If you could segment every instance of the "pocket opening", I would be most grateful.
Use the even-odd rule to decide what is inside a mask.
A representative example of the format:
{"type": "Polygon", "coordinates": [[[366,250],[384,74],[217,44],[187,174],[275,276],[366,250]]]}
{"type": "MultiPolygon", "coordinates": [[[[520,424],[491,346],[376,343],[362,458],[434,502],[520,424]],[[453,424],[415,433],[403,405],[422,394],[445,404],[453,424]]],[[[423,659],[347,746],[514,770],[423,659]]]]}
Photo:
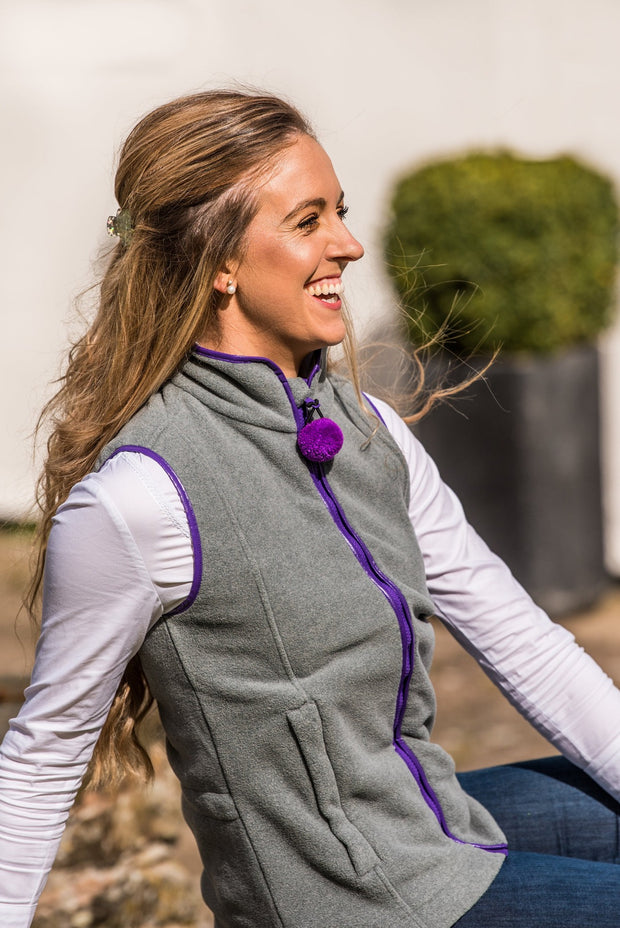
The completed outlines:
{"type": "Polygon", "coordinates": [[[302,756],[314,793],[318,809],[334,835],[344,847],[357,874],[363,876],[380,863],[378,856],[365,837],[348,818],[343,810],[335,774],[325,744],[322,721],[316,704],[308,702],[298,708],[287,712],[287,718],[302,756]]]}

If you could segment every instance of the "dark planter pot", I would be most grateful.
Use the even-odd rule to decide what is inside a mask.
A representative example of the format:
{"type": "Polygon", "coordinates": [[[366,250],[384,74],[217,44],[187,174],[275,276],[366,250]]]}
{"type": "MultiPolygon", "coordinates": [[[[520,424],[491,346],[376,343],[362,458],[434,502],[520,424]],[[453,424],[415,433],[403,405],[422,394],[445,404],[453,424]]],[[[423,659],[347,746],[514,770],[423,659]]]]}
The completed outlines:
{"type": "MultiPolygon", "coordinates": [[[[414,430],[437,464],[444,480],[457,492],[470,522],[542,607],[556,616],[590,606],[608,583],[604,569],[599,437],[599,387],[597,348],[585,345],[553,356],[500,358],[482,380],[434,410],[414,430]]],[[[444,361],[431,361],[431,378],[437,373],[449,369],[444,361]]],[[[462,369],[446,378],[463,380],[468,373],[462,369]]]]}

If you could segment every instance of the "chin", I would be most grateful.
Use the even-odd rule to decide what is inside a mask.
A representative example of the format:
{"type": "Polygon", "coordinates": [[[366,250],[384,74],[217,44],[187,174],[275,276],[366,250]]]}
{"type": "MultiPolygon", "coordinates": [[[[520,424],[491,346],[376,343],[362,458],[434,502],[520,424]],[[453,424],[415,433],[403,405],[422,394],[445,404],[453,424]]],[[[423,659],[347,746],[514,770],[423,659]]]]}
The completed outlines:
{"type": "Polygon", "coordinates": [[[346,328],[343,326],[329,332],[330,333],[325,333],[322,345],[324,347],[331,347],[342,343],[347,333],[346,328]]]}

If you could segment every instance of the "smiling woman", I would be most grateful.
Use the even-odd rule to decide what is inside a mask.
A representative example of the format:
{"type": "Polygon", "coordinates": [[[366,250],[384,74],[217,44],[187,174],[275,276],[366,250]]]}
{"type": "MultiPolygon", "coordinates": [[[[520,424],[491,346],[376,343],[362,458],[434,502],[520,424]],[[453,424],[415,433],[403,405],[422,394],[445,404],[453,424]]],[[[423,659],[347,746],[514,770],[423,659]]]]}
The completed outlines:
{"type": "Polygon", "coordinates": [[[265,356],[277,363],[288,377],[296,376],[303,360],[312,351],[339,344],[346,333],[340,297],[344,289],[341,277],[348,263],[363,256],[363,248],[346,228],[344,197],[330,160],[321,146],[309,135],[301,135],[283,151],[256,181],[260,186],[260,207],[246,230],[242,257],[226,264],[218,273],[213,286],[226,297],[222,309],[200,341],[202,345],[230,353],[265,356]]]}
{"type": "Polygon", "coordinates": [[[222,91],[187,96],[154,110],[135,127],[123,147],[115,184],[120,211],[107,222],[117,241],[104,276],[98,314],[72,351],[60,391],[45,411],[53,419],[41,489],[40,561],[32,586],[31,607],[43,580],[43,620],[32,684],[0,752],[0,921],[4,928],[28,927],[74,798],[92,754],[91,782],[113,782],[124,772],[150,769],[135,729],[153,698],[158,704],[172,767],[181,781],[184,811],[205,865],[200,888],[219,928],[462,928],[617,927],[620,766],[620,693],[564,629],[550,622],[466,523],[461,507],[403,421],[384,402],[362,397],[357,384],[331,370],[326,352],[348,338],[341,276],[364,251],[346,227],[344,196],[328,157],[295,107],[273,96],[222,91]],[[431,738],[436,702],[428,674],[434,645],[429,615],[436,612],[522,712],[567,758],[457,776],[451,759],[431,738]]]}

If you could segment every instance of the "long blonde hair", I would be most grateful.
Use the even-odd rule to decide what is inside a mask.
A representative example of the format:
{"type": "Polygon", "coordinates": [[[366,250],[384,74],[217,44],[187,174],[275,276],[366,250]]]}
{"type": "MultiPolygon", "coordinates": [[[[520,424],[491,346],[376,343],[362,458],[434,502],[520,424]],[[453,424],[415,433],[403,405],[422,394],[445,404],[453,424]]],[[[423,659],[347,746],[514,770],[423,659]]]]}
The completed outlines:
{"type": "MultiPolygon", "coordinates": [[[[258,207],[256,175],[301,134],[314,135],[305,118],[288,102],[263,92],[213,91],[184,96],[154,110],[137,123],[121,150],[115,185],[116,197],[125,217],[131,216],[132,231],[117,243],[102,280],[98,310],[87,332],[73,345],[60,389],[44,409],[38,424],[50,422],[46,462],[37,486],[37,499],[41,514],[37,538],[38,554],[27,605],[34,614],[43,577],[47,542],[54,513],[74,485],[93,469],[100,450],[180,366],[198,337],[215,322],[220,297],[213,285],[217,272],[230,261],[241,256],[245,232],[258,207]]],[[[128,667],[95,750],[91,769],[91,783],[115,782],[131,771],[151,773],[150,761],[137,739],[136,727],[152,701],[137,658],[128,667]]]]}
{"type": "MultiPolygon", "coordinates": [[[[315,137],[305,118],[288,102],[263,92],[213,91],[181,97],[152,111],[137,124],[122,147],[114,190],[124,218],[131,221],[112,253],[101,283],[98,310],[88,330],[72,347],[59,390],[43,410],[38,424],[50,423],[46,462],[37,486],[37,499],[41,512],[37,538],[37,558],[27,604],[34,616],[44,573],[47,542],[55,510],[65,501],[72,487],[93,469],[100,451],[147,400],[178,369],[201,334],[215,326],[221,295],[213,288],[216,275],[229,262],[242,257],[245,233],[258,208],[257,176],[302,133],[315,137]]],[[[137,728],[153,702],[137,656],[128,664],[94,753],[89,773],[91,785],[116,784],[128,773],[152,775],[150,759],[137,738],[137,728]]],[[[347,369],[363,406],[349,316],[343,348],[347,369]]]]}

